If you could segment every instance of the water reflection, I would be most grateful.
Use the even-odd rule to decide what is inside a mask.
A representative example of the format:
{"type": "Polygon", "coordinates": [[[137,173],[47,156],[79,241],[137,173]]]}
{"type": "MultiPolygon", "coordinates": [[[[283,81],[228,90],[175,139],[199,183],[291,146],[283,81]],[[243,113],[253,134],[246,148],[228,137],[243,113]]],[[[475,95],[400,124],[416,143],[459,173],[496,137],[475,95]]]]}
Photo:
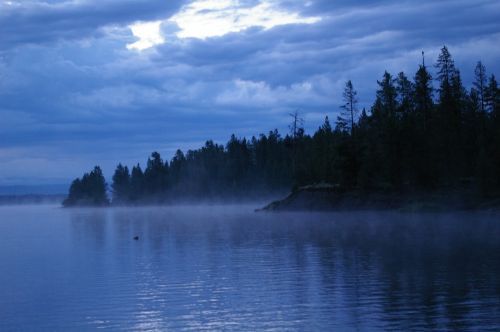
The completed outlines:
{"type": "MultiPolygon", "coordinates": [[[[50,291],[66,305],[55,308],[54,303],[47,303],[44,317],[33,315],[31,322],[42,329],[57,326],[144,330],[273,330],[492,330],[500,328],[500,226],[497,215],[489,214],[406,214],[384,213],[284,214],[254,214],[250,206],[226,207],[186,207],[156,208],[77,210],[52,215],[63,234],[67,225],[71,240],[66,251],[58,253],[65,263],[57,284],[50,284],[50,291]]],[[[28,268],[19,264],[17,273],[28,268]]],[[[0,315],[7,327],[10,320],[0,315]]]]}

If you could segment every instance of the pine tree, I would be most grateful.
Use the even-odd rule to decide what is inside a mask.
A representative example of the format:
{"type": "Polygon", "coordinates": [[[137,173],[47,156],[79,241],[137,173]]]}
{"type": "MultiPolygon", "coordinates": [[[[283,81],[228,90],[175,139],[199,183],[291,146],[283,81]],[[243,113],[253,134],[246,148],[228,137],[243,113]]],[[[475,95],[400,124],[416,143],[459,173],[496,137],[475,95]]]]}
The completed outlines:
{"type": "Polygon", "coordinates": [[[145,185],[144,189],[151,195],[158,195],[163,193],[167,190],[168,182],[168,164],[164,163],[159,153],[157,152],[153,152],[147,162],[147,166],[144,172],[144,181],[145,185]]]}
{"type": "Polygon", "coordinates": [[[433,98],[432,77],[427,70],[425,66],[421,65],[416,73],[414,80],[415,82],[414,100],[415,104],[415,110],[418,116],[421,117],[424,132],[426,132],[429,126],[429,121],[431,113],[433,106],[433,98]]]}
{"type": "Polygon", "coordinates": [[[312,175],[311,176],[314,180],[314,182],[331,182],[333,180],[330,174],[332,166],[333,146],[333,131],[328,116],[326,116],[323,124],[316,132],[313,137],[312,175]]]}
{"type": "Polygon", "coordinates": [[[455,72],[455,68],[454,61],[447,47],[443,46],[439,55],[437,62],[435,66],[438,70],[437,79],[441,84],[440,92],[443,92],[443,88],[449,88],[451,84],[451,80],[455,72]]]}
{"type": "Polygon", "coordinates": [[[413,83],[405,76],[404,72],[400,72],[396,80],[396,86],[397,96],[399,107],[399,111],[404,114],[407,114],[413,111],[414,105],[414,88],[413,83]]]}
{"type": "Polygon", "coordinates": [[[397,90],[395,86],[396,81],[391,74],[386,71],[383,76],[382,81],[377,81],[379,88],[376,93],[377,99],[379,99],[381,104],[380,105],[384,114],[381,116],[392,118],[395,114],[398,106],[397,99],[397,90]]]}
{"type": "Polygon", "coordinates": [[[99,166],[95,166],[93,170],[89,173],[85,173],[81,179],[75,179],[71,184],[68,197],[63,203],[63,205],[68,207],[75,206],[104,206],[109,204],[109,200],[107,196],[107,185],[104,177],[102,171],[99,166]]]}
{"type": "Polygon", "coordinates": [[[133,167],[131,172],[130,187],[130,198],[128,198],[132,201],[136,201],[144,198],[144,174],[139,164],[137,164],[137,165],[133,167]]]}
{"type": "Polygon", "coordinates": [[[289,114],[292,119],[292,123],[289,126],[290,132],[292,136],[291,144],[292,146],[292,172],[294,175],[297,171],[297,162],[298,164],[297,158],[299,141],[304,132],[303,126],[304,122],[303,118],[300,117],[299,113],[296,109],[294,112],[289,114]]]}
{"type": "Polygon", "coordinates": [[[439,93],[439,103],[441,111],[445,113],[456,113],[456,103],[454,99],[452,88],[452,82],[456,74],[456,70],[453,59],[451,55],[446,46],[441,49],[441,52],[435,65],[438,72],[436,78],[440,84],[438,89],[439,93]]]}
{"type": "Polygon", "coordinates": [[[475,71],[475,80],[473,84],[477,92],[479,100],[480,100],[481,111],[485,113],[486,107],[486,94],[487,82],[486,71],[485,66],[481,63],[483,62],[479,61],[476,66],[475,71]]]}
{"type": "Polygon", "coordinates": [[[124,166],[120,163],[117,167],[114,174],[112,179],[113,181],[112,185],[113,197],[113,204],[121,204],[125,203],[129,200],[130,190],[130,175],[128,167],[124,166]]]}
{"type": "Polygon", "coordinates": [[[485,98],[486,104],[486,108],[490,114],[494,117],[500,116],[500,91],[495,76],[491,74],[490,80],[489,78],[488,86],[486,90],[485,98]]]}
{"type": "Polygon", "coordinates": [[[454,74],[452,77],[451,87],[453,102],[455,109],[455,116],[460,117],[468,98],[468,94],[462,83],[460,71],[456,69],[454,74]]]}
{"type": "MultiPolygon", "coordinates": [[[[169,170],[170,168],[170,183],[177,185],[180,181],[181,183],[182,178],[185,174],[186,164],[186,158],[183,152],[179,149],[178,149],[175,154],[170,163],[169,170]]],[[[180,189],[179,187],[178,190],[180,189]]]]}
{"type": "Polygon", "coordinates": [[[351,80],[348,80],[345,85],[343,95],[343,99],[345,103],[341,106],[342,111],[340,116],[337,119],[337,127],[343,130],[350,130],[351,135],[354,135],[354,124],[358,114],[357,105],[358,101],[357,96],[357,92],[354,88],[351,80]]]}

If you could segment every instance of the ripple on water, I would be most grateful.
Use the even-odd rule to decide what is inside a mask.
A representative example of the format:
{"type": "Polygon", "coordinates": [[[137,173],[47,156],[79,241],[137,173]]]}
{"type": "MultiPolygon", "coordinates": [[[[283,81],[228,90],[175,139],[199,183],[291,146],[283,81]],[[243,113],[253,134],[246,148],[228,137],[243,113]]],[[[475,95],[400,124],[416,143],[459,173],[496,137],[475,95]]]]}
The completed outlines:
{"type": "Polygon", "coordinates": [[[39,206],[26,208],[0,207],[0,234],[8,234],[0,243],[0,330],[63,330],[75,329],[204,331],[209,330],[348,330],[471,330],[492,331],[500,329],[500,226],[497,215],[476,213],[460,214],[335,213],[331,214],[255,214],[250,207],[185,207],[96,210],[67,210],[39,206]],[[140,241],[132,240],[138,234],[140,241]]]}

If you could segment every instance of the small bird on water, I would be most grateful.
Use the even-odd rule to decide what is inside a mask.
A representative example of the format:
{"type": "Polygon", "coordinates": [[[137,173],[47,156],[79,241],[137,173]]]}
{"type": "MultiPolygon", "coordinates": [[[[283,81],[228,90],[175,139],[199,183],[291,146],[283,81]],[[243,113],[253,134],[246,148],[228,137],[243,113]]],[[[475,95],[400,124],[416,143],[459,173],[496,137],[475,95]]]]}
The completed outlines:
{"type": "Polygon", "coordinates": [[[134,236],[133,240],[134,239],[135,240],[139,240],[139,236],[134,236]]]}

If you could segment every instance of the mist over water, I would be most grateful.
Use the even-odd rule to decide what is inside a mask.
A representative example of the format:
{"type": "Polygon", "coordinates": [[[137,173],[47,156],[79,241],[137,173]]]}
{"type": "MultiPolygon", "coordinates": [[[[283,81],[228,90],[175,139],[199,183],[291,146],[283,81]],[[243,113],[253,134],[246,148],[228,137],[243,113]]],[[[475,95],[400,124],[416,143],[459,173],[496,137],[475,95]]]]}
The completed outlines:
{"type": "Polygon", "coordinates": [[[337,330],[469,330],[492,331],[500,329],[500,215],[491,213],[415,214],[354,212],[332,213],[254,213],[255,205],[207,206],[184,206],[171,207],[120,208],[110,209],[62,209],[56,206],[0,207],[0,330],[56,330],[105,328],[119,330],[337,330]]]}

